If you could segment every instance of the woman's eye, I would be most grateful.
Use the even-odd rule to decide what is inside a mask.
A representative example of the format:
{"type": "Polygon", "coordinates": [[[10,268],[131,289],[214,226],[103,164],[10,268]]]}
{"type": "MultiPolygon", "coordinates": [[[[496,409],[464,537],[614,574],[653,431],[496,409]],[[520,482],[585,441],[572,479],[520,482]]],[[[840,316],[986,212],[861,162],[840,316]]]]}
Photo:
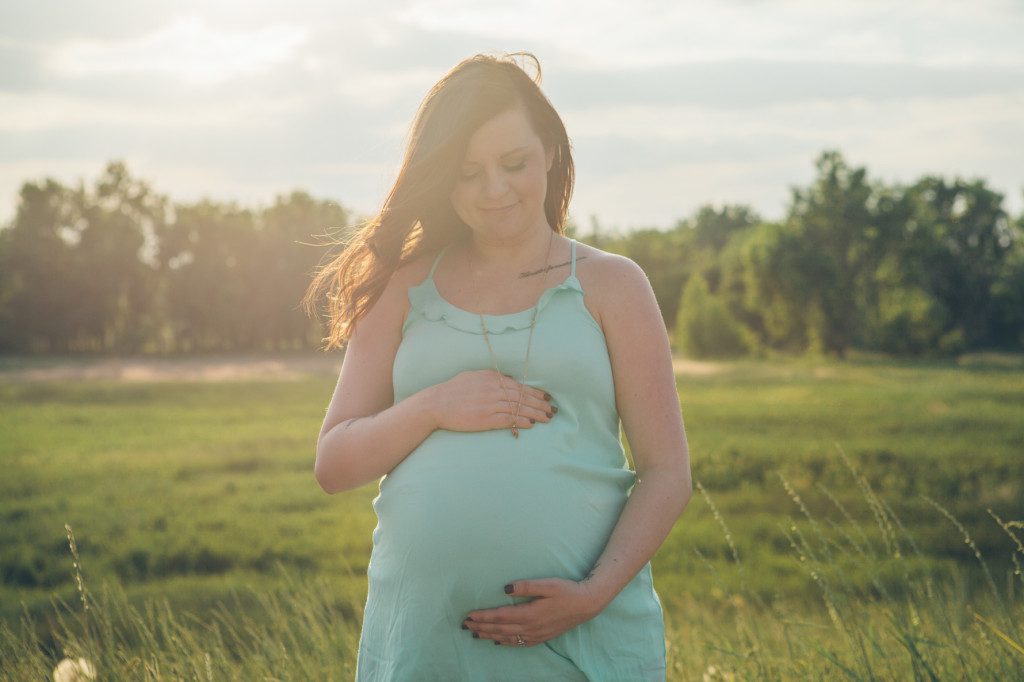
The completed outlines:
{"type": "MultiPolygon", "coordinates": [[[[515,172],[524,169],[526,165],[526,161],[525,160],[514,166],[505,166],[504,169],[510,172],[515,172]]],[[[475,172],[473,173],[460,175],[460,179],[464,181],[469,181],[476,177],[479,174],[475,172]]]]}

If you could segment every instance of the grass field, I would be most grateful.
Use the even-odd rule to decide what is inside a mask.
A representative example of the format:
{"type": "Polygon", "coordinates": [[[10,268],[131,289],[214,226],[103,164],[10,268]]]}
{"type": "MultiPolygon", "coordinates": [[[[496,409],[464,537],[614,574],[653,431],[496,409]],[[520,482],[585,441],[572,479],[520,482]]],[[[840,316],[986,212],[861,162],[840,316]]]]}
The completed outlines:
{"type": "MultiPolygon", "coordinates": [[[[653,560],[655,584],[665,606],[672,679],[913,678],[1024,678],[1024,544],[1024,358],[978,357],[957,363],[900,363],[878,359],[746,361],[720,364],[679,374],[678,382],[697,489],[687,510],[653,560]]],[[[9,679],[39,679],[65,654],[90,654],[113,679],[349,679],[363,598],[376,486],[327,497],[311,475],[316,435],[336,377],[326,373],[226,381],[4,381],[0,372],[0,576],[0,674],[9,679]],[[72,528],[90,610],[83,611],[65,523],[72,528]]]]}

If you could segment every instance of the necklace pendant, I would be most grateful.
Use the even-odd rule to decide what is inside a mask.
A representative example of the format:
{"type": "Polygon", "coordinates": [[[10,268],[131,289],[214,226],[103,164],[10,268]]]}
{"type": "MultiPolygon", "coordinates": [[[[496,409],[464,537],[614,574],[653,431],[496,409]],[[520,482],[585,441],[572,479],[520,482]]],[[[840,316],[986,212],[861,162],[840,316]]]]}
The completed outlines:
{"type": "Polygon", "coordinates": [[[517,425],[510,428],[512,429],[511,430],[512,435],[514,438],[518,438],[519,434],[517,425]]]}

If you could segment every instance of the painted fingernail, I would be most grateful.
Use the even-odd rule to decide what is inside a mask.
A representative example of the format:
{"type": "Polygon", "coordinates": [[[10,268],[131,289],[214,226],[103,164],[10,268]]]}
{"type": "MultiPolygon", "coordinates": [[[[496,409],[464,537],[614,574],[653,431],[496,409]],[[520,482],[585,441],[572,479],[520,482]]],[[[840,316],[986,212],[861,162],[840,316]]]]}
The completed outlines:
{"type": "Polygon", "coordinates": [[[552,406],[552,411],[553,413],[557,413],[559,409],[558,406],[552,406]]]}
{"type": "Polygon", "coordinates": [[[549,418],[552,418],[553,416],[553,412],[546,412],[546,416],[549,418]]]}
{"type": "Polygon", "coordinates": [[[504,586],[504,590],[506,594],[510,594],[513,592],[514,588],[513,584],[507,584],[504,586]]]}
{"type": "Polygon", "coordinates": [[[472,636],[475,638],[479,639],[479,633],[474,632],[472,636]]]}
{"type": "Polygon", "coordinates": [[[500,645],[500,642],[496,640],[494,642],[495,645],[500,645]]]}
{"type": "Polygon", "coordinates": [[[537,421],[533,418],[530,418],[529,420],[531,424],[535,424],[536,422],[537,421]]]}
{"type": "Polygon", "coordinates": [[[545,400],[550,401],[552,397],[549,393],[545,392],[544,395],[545,400]]]}
{"type": "Polygon", "coordinates": [[[467,625],[463,622],[461,626],[461,627],[463,630],[467,630],[469,629],[467,625]]]}

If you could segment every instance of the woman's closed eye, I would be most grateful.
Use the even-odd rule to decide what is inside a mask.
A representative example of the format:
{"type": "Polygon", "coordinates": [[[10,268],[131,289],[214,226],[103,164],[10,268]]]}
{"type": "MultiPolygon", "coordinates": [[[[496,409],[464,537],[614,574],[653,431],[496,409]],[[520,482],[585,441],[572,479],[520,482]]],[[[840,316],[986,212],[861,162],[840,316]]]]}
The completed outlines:
{"type": "MultiPolygon", "coordinates": [[[[524,169],[526,165],[526,161],[525,160],[517,165],[513,166],[504,166],[504,169],[509,172],[516,172],[524,169]]],[[[479,173],[475,172],[470,174],[462,174],[460,177],[461,180],[467,181],[471,180],[476,177],[479,173]]]]}

